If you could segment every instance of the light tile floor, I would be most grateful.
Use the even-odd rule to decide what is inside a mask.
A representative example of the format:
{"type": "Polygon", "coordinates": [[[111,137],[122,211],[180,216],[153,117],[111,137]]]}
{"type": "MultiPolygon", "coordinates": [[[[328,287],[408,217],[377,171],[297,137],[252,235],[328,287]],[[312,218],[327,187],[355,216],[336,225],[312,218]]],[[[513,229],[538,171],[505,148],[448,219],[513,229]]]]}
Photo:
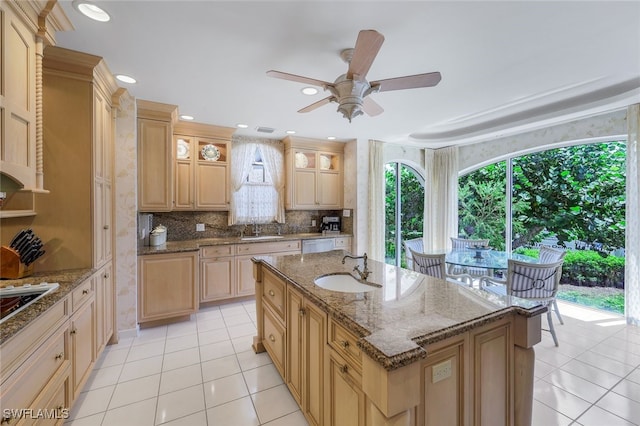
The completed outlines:
{"type": "MultiPolygon", "coordinates": [[[[255,333],[255,302],[243,302],[202,309],[190,321],[141,330],[138,336],[108,347],[100,358],[72,411],[68,425],[143,426],[147,425],[284,426],[301,426],[307,423],[266,353],[255,354],[250,347],[255,333]]],[[[533,426],[570,425],[595,426],[640,425],[640,328],[626,325],[622,317],[563,302],[558,302],[565,324],[556,326],[560,346],[556,348],[549,333],[543,332],[543,341],[535,346],[536,354],[533,417],[533,426]]]]}

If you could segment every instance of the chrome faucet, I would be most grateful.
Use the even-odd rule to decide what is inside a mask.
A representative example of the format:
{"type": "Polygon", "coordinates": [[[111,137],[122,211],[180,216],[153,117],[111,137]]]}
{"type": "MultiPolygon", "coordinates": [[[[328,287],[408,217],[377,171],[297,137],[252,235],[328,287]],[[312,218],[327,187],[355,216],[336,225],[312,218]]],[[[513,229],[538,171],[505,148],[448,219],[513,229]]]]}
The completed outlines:
{"type": "Polygon", "coordinates": [[[253,232],[256,237],[261,233],[260,225],[254,220],[253,223],[253,232]]]}
{"type": "Polygon", "coordinates": [[[365,252],[363,256],[357,256],[345,255],[342,260],[342,264],[345,264],[345,260],[348,258],[357,260],[358,259],[363,259],[363,268],[362,272],[359,268],[359,265],[355,264],[357,265],[354,267],[353,271],[357,272],[360,277],[360,279],[366,281],[370,273],[368,269],[367,262],[367,255],[365,252]]]}

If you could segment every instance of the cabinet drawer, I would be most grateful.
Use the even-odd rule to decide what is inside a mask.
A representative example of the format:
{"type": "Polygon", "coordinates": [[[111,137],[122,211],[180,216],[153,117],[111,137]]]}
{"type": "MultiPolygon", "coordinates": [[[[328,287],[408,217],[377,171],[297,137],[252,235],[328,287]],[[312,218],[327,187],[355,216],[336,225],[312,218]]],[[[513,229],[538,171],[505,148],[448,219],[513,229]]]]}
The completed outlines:
{"type": "Polygon", "coordinates": [[[221,245],[219,246],[212,246],[202,247],[200,250],[200,258],[206,258],[224,256],[229,256],[234,254],[234,245],[221,245]]]}
{"type": "Polygon", "coordinates": [[[334,247],[337,249],[345,249],[350,250],[351,242],[351,238],[349,237],[336,237],[334,247]]]}
{"type": "Polygon", "coordinates": [[[290,251],[299,251],[301,248],[301,240],[293,240],[291,241],[287,241],[267,242],[261,243],[239,244],[236,247],[236,254],[267,254],[290,251]]]}
{"type": "Polygon", "coordinates": [[[274,312],[283,323],[285,320],[285,293],[286,285],[283,281],[268,270],[263,268],[263,292],[262,299],[266,304],[270,305],[274,312]]]}
{"type": "Polygon", "coordinates": [[[362,354],[357,345],[357,338],[350,332],[330,318],[329,323],[328,341],[331,347],[360,372],[362,368],[362,354]]]}
{"type": "Polygon", "coordinates": [[[32,408],[42,413],[46,413],[46,418],[40,418],[28,419],[22,424],[27,425],[46,425],[63,424],[64,420],[69,417],[69,410],[71,399],[69,394],[70,368],[65,368],[48,384],[45,390],[34,403],[32,408]]]}
{"type": "Polygon", "coordinates": [[[0,390],[3,408],[28,408],[45,387],[49,381],[60,368],[64,368],[69,362],[69,356],[66,350],[66,327],[62,327],[59,331],[48,340],[30,356],[10,378],[2,383],[0,390]]]}
{"type": "Polygon", "coordinates": [[[89,279],[74,290],[71,297],[72,303],[72,312],[74,312],[85,302],[90,299],[93,293],[94,289],[93,283],[93,279],[89,279]]]}
{"type": "Polygon", "coordinates": [[[286,340],[285,329],[275,318],[269,308],[263,309],[263,315],[264,339],[263,343],[273,362],[282,377],[285,376],[284,366],[285,360],[286,340]]]}

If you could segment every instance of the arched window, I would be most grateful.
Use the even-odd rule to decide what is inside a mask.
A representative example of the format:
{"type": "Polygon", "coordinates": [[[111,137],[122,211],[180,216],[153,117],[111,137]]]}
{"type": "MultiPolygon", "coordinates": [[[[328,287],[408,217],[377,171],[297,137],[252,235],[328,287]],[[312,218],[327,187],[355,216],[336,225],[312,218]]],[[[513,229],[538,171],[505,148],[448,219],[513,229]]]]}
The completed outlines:
{"type": "Polygon", "coordinates": [[[419,238],[423,236],[424,202],[424,178],[411,166],[398,162],[385,163],[385,259],[386,263],[398,266],[406,266],[402,241],[409,239],[419,238]]]}

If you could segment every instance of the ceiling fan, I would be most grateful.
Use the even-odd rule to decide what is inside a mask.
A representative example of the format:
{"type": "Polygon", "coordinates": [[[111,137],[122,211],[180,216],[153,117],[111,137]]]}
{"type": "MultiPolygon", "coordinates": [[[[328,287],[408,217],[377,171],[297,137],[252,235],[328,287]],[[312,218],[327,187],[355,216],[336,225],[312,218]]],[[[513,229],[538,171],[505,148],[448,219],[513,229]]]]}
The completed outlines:
{"type": "Polygon", "coordinates": [[[440,81],[442,75],[438,72],[434,72],[367,82],[366,76],[384,40],[384,36],[375,30],[361,30],[357,38],[355,48],[344,49],[340,55],[349,65],[347,73],[340,76],[333,83],[274,70],[267,71],[268,76],[321,87],[330,91],[331,95],[299,110],[300,113],[306,113],[331,102],[338,103],[338,111],[351,122],[352,118],[365,113],[371,116],[377,116],[384,111],[380,105],[368,96],[372,93],[377,92],[436,86],[440,81]]]}

